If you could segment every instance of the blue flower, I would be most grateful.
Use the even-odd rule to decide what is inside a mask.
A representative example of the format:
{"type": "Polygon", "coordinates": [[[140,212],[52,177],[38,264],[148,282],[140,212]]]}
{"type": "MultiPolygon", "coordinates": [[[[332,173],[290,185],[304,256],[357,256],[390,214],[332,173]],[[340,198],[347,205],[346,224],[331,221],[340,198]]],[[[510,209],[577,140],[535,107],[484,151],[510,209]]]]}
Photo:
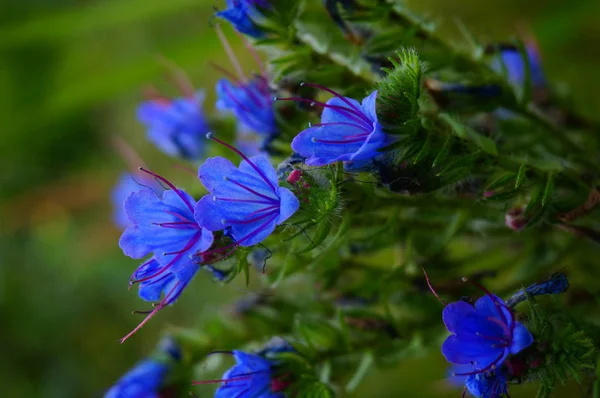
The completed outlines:
{"type": "Polygon", "coordinates": [[[244,158],[237,169],[229,160],[222,157],[215,157],[207,159],[199,168],[199,178],[209,192],[198,203],[195,208],[195,216],[199,225],[210,231],[226,230],[227,234],[233,238],[238,245],[245,246],[251,246],[259,243],[272,233],[276,226],[282,223],[295,213],[299,207],[299,202],[291,191],[279,186],[275,170],[267,158],[261,155],[248,158],[236,149],[215,138],[211,138],[234,150],[244,158]]]}
{"type": "Polygon", "coordinates": [[[463,301],[451,303],[444,308],[443,319],[447,328],[452,334],[443,343],[442,352],[448,361],[454,364],[462,365],[471,364],[474,371],[462,375],[467,376],[486,372],[499,367],[510,354],[516,354],[533,343],[533,337],[524,325],[516,321],[513,313],[504,302],[496,296],[489,294],[482,297],[473,305],[463,301]]]}
{"type": "Polygon", "coordinates": [[[217,101],[216,106],[218,110],[232,112],[244,128],[261,135],[272,135],[278,132],[273,107],[273,102],[269,87],[266,81],[263,77],[258,76],[248,82],[237,82],[234,84],[226,79],[222,79],[216,84],[217,101]]]}
{"type": "Polygon", "coordinates": [[[203,137],[209,129],[201,109],[201,104],[205,95],[199,90],[193,97],[177,98],[171,101],[164,99],[155,99],[143,102],[137,109],[138,119],[147,126],[147,133],[149,140],[165,153],[171,156],[177,156],[189,159],[198,159],[202,157],[204,150],[203,137]]]}
{"type": "MultiPolygon", "coordinates": [[[[468,376],[456,376],[451,378],[453,383],[459,385],[464,385],[471,395],[478,398],[500,398],[508,394],[508,388],[507,377],[503,369],[497,369],[494,371],[473,374],[468,376]]],[[[453,369],[455,373],[462,374],[471,372],[474,370],[472,365],[468,364],[469,365],[455,365],[453,369]]]]}
{"type": "Polygon", "coordinates": [[[236,397],[253,398],[283,398],[285,394],[278,392],[274,392],[272,388],[273,381],[272,374],[272,363],[268,360],[258,355],[250,354],[235,350],[232,352],[237,364],[226,371],[222,378],[224,384],[219,387],[216,392],[215,398],[232,398],[236,397]]]}
{"type": "Polygon", "coordinates": [[[160,398],[159,391],[163,383],[168,370],[167,365],[148,359],[139,363],[131,370],[127,373],[105,394],[104,398],[160,398]]]}
{"type": "Polygon", "coordinates": [[[306,165],[319,166],[330,164],[339,161],[362,161],[371,159],[380,154],[378,150],[388,144],[388,139],[377,119],[376,108],[377,91],[375,91],[359,103],[355,100],[337,95],[324,103],[312,102],[316,105],[324,107],[321,119],[322,123],[312,125],[307,129],[299,133],[293,140],[291,146],[294,151],[307,158],[306,165]]]}
{"type": "Polygon", "coordinates": [[[164,297],[144,321],[133,331],[121,340],[124,341],[133,334],[161,309],[175,301],[200,267],[191,258],[195,253],[206,251],[213,243],[213,234],[198,225],[193,214],[196,201],[188,194],[178,189],[162,177],[142,169],[144,171],[168,185],[170,189],[163,192],[162,197],[149,190],[143,190],[131,194],[125,202],[124,207],[132,225],[125,230],[120,239],[119,244],[125,254],[136,259],[152,254],[153,258],[141,265],[135,272],[130,283],[141,283],[139,293],[141,298],[148,301],[157,301],[164,292],[164,297]]]}
{"type": "Polygon", "coordinates": [[[161,272],[163,267],[154,257],[142,264],[134,273],[131,279],[135,282],[139,282],[139,297],[148,302],[158,302],[164,292],[164,298],[161,302],[161,306],[166,306],[175,302],[199,269],[200,266],[191,261],[176,273],[170,270],[161,272]]]}
{"type": "MultiPolygon", "coordinates": [[[[515,46],[502,46],[498,55],[492,62],[492,68],[501,73],[506,70],[507,80],[516,87],[523,87],[525,83],[526,71],[526,65],[520,51],[515,46]]],[[[538,49],[533,45],[528,45],[526,49],[531,75],[531,81],[534,87],[542,87],[546,85],[546,80],[542,68],[540,55],[538,49]]]]}
{"type": "Polygon", "coordinates": [[[238,31],[252,37],[259,38],[264,37],[264,32],[255,24],[254,19],[258,18],[261,15],[257,8],[259,6],[265,9],[269,5],[267,0],[227,0],[227,9],[217,12],[216,15],[228,21],[238,31]]]}
{"type": "Polygon", "coordinates": [[[185,269],[190,262],[190,254],[204,251],[210,247],[213,241],[212,233],[202,228],[196,223],[193,213],[196,202],[189,194],[172,186],[173,190],[167,190],[160,196],[152,192],[145,190],[131,194],[125,202],[125,210],[133,225],[126,229],[122,235],[119,244],[125,254],[133,258],[142,258],[152,253],[164,271],[169,270],[176,273],[185,269]]]}
{"type": "Polygon", "coordinates": [[[124,229],[131,225],[131,223],[124,209],[124,202],[131,193],[140,191],[141,190],[148,190],[158,192],[163,192],[163,188],[152,179],[148,178],[144,175],[134,175],[130,173],[123,173],[120,177],[112,193],[113,213],[113,219],[116,225],[124,229]]]}

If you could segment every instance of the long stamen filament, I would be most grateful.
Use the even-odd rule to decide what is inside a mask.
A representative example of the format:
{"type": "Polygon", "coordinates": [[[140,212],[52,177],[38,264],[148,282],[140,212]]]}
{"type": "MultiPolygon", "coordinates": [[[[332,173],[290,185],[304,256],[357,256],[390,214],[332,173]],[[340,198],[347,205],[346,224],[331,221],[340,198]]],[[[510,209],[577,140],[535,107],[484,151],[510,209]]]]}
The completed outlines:
{"type": "Polygon", "coordinates": [[[310,83],[303,82],[299,84],[301,85],[299,86],[306,86],[315,88],[328,92],[336,97],[340,99],[350,107],[358,112],[361,112],[357,107],[344,97],[335,91],[324,86],[319,85],[310,83]]]}
{"type": "Polygon", "coordinates": [[[167,293],[163,299],[141,323],[128,334],[120,340],[121,345],[122,344],[133,335],[138,331],[160,310],[166,305],[168,304],[168,300],[173,293],[177,290],[179,285],[182,281],[178,281],[172,289],[167,293]]]}
{"type": "Polygon", "coordinates": [[[371,121],[364,115],[352,109],[343,106],[327,104],[322,102],[312,100],[298,97],[284,97],[286,98],[275,97],[275,100],[282,101],[295,101],[307,103],[325,108],[334,109],[341,113],[343,112],[346,113],[346,116],[354,120],[358,123],[363,123],[366,127],[371,128],[372,121],[371,121]]]}
{"type": "Polygon", "coordinates": [[[139,170],[148,174],[156,178],[160,181],[164,183],[177,194],[184,203],[189,209],[193,214],[194,209],[190,202],[184,196],[179,189],[178,189],[169,181],[165,178],[153,172],[142,167],[140,167],[139,170]]]}
{"type": "Polygon", "coordinates": [[[277,191],[274,186],[259,168],[244,154],[240,150],[213,136],[212,133],[208,133],[207,138],[211,139],[232,150],[244,159],[261,177],[267,184],[276,195],[277,191]]]}

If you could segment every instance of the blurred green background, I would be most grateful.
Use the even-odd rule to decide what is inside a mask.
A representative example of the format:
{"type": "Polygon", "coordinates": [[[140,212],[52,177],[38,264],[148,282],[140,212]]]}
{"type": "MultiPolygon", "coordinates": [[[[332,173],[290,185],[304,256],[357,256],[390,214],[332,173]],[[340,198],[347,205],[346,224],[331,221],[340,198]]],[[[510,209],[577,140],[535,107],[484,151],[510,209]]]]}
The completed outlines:
{"type": "MultiPolygon", "coordinates": [[[[162,327],[171,323],[189,327],[218,312],[219,304],[243,295],[241,290],[220,288],[203,277],[197,278],[175,306],[163,312],[124,346],[118,340],[141,319],[130,314],[131,309],[146,309],[134,290],[127,291],[127,280],[138,263],[123,256],[117,244],[120,231],[112,225],[109,192],[126,163],[114,152],[110,139],[117,135],[128,141],[154,169],[176,181],[193,180],[173,167],[173,162],[145,141],[143,128],[136,122],[134,112],[144,85],[152,83],[169,91],[156,57],[160,54],[177,63],[189,73],[197,88],[207,89],[206,111],[214,109],[213,87],[220,74],[209,67],[208,61],[229,65],[210,23],[215,6],[223,8],[224,1],[204,0],[26,0],[3,0],[0,5],[0,387],[4,397],[95,397],[152,348],[162,327]]],[[[571,93],[574,103],[585,114],[598,116],[600,80],[600,25],[597,21],[600,5],[599,0],[426,0],[406,1],[413,9],[437,19],[452,36],[458,33],[454,21],[460,19],[484,40],[501,40],[516,35],[518,27],[528,29],[538,38],[549,80],[571,93]]],[[[437,351],[376,376],[370,376],[353,396],[396,397],[459,397],[461,391],[445,391],[441,381],[446,364],[437,351]]],[[[515,398],[535,395],[533,386],[513,390],[515,398]]],[[[238,50],[241,46],[228,27],[226,32],[238,50]]]]}

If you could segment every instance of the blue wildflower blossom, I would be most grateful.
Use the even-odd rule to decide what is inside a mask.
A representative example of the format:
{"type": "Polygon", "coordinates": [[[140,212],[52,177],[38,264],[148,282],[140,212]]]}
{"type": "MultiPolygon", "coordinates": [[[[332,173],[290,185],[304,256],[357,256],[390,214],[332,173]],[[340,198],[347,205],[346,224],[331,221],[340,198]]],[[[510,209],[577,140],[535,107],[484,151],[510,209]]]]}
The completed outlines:
{"type": "Polygon", "coordinates": [[[175,301],[198,270],[198,265],[190,258],[193,254],[207,250],[213,243],[213,234],[200,226],[195,221],[193,213],[196,202],[190,195],[178,189],[162,177],[142,169],[170,187],[161,196],[147,189],[130,194],[125,202],[124,207],[132,225],[125,230],[120,239],[119,244],[125,254],[136,259],[152,254],[153,258],[139,267],[133,275],[130,283],[142,283],[139,294],[142,299],[155,302],[164,291],[164,297],[146,319],[133,331],[122,340],[123,342],[134,333],[159,310],[175,301]]]}
{"type": "MultiPolygon", "coordinates": [[[[494,371],[472,374],[468,376],[456,376],[451,378],[452,383],[458,385],[464,385],[471,395],[478,398],[499,398],[508,395],[508,385],[506,373],[503,369],[497,369],[494,371]]],[[[471,372],[474,370],[472,365],[468,364],[469,365],[455,365],[453,369],[455,373],[462,374],[471,372]]]]}
{"type": "Polygon", "coordinates": [[[320,166],[329,164],[339,161],[360,161],[372,159],[379,154],[378,150],[388,144],[388,139],[377,119],[376,108],[377,90],[372,93],[359,104],[356,100],[341,96],[333,91],[320,86],[306,84],[309,86],[321,88],[336,95],[325,103],[317,102],[300,98],[284,98],[280,100],[294,100],[308,102],[324,108],[321,118],[321,123],[312,125],[307,129],[299,133],[293,140],[291,145],[292,149],[300,155],[307,158],[305,164],[313,166],[320,166]]]}
{"type": "Polygon", "coordinates": [[[168,366],[151,359],[147,359],[139,363],[131,370],[122,377],[104,396],[104,398],[160,398],[159,391],[167,374],[168,366]]]}
{"type": "Polygon", "coordinates": [[[144,175],[136,175],[129,173],[125,173],[120,176],[114,189],[113,189],[111,198],[113,205],[113,219],[116,225],[124,229],[131,225],[131,223],[124,209],[124,202],[131,193],[140,191],[141,190],[148,190],[156,192],[162,192],[163,188],[152,179],[148,178],[144,175]]]}
{"type": "MultiPolygon", "coordinates": [[[[518,48],[511,46],[501,46],[498,56],[494,58],[491,65],[493,69],[500,73],[505,70],[508,81],[516,87],[521,87],[525,84],[526,70],[526,64],[524,59],[518,48]]],[[[541,63],[541,58],[538,50],[535,45],[530,44],[526,46],[526,50],[531,76],[531,82],[534,87],[541,87],[545,86],[546,82],[541,63]]]]}
{"type": "Polygon", "coordinates": [[[264,32],[257,26],[254,20],[261,15],[257,7],[267,8],[269,4],[267,0],[227,0],[227,7],[225,10],[217,12],[216,15],[226,20],[239,32],[255,38],[260,38],[264,36],[264,32]]]}
{"type": "Polygon", "coordinates": [[[291,191],[278,185],[278,181],[275,170],[267,158],[261,155],[254,156],[249,158],[233,147],[209,135],[207,136],[235,151],[244,159],[238,167],[223,157],[215,157],[207,159],[200,167],[198,172],[199,178],[209,192],[198,203],[195,208],[195,216],[198,224],[209,231],[217,231],[226,229],[227,235],[232,237],[237,245],[246,246],[251,246],[259,243],[272,233],[276,226],[282,223],[295,213],[299,207],[299,202],[291,191]]]}
{"type": "Polygon", "coordinates": [[[222,79],[216,84],[217,101],[216,106],[218,110],[232,112],[241,124],[246,128],[258,134],[265,135],[271,135],[278,132],[276,124],[272,98],[268,84],[264,77],[258,76],[247,82],[243,82],[237,81],[233,83],[226,79],[222,79]]]}
{"type": "Polygon", "coordinates": [[[222,378],[223,384],[216,391],[215,398],[232,398],[236,397],[255,398],[284,398],[284,394],[273,389],[278,383],[273,378],[273,369],[272,362],[258,355],[251,354],[235,350],[232,353],[236,361],[236,365],[226,371],[222,378]]]}
{"type": "Polygon", "coordinates": [[[200,267],[196,263],[190,262],[176,273],[172,271],[161,272],[163,267],[154,257],[142,264],[134,273],[131,279],[135,282],[139,282],[139,297],[148,302],[156,302],[160,300],[162,294],[164,293],[164,299],[160,302],[163,307],[171,304],[176,301],[184,289],[191,280],[200,267]]]}
{"type": "Polygon", "coordinates": [[[533,343],[533,337],[524,325],[516,321],[513,313],[503,300],[492,294],[487,294],[479,299],[474,305],[461,301],[448,304],[443,310],[443,319],[447,328],[452,334],[445,341],[442,346],[442,353],[450,363],[461,365],[472,364],[473,371],[461,375],[466,376],[482,373],[498,368],[510,354],[516,354],[533,343]]]}
{"type": "Polygon", "coordinates": [[[171,100],[164,98],[154,99],[143,102],[137,109],[138,119],[147,126],[147,135],[150,141],[166,154],[194,160],[202,157],[204,150],[203,137],[209,129],[202,111],[201,106],[204,96],[203,91],[198,91],[193,96],[178,98],[171,100]]]}

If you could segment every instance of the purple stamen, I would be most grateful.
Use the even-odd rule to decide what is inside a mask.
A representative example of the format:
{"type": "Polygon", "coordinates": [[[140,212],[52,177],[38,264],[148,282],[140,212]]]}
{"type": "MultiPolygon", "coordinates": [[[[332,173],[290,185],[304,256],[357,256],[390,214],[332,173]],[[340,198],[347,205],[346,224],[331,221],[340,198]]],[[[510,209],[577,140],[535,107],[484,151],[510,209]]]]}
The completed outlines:
{"type": "MultiPolygon", "coordinates": [[[[465,276],[463,279],[464,282],[469,282],[477,287],[485,293],[492,301],[499,315],[502,319],[505,327],[511,325],[509,330],[514,330],[515,323],[515,319],[511,309],[497,300],[493,294],[487,289],[479,283],[473,281],[469,281],[465,276]],[[507,318],[502,309],[503,307],[508,310],[511,317],[511,322],[509,323],[507,318]]],[[[508,337],[513,336],[509,331],[508,337]]]]}
{"type": "Polygon", "coordinates": [[[275,212],[277,210],[273,210],[269,212],[260,216],[256,217],[252,219],[240,221],[238,220],[224,220],[229,224],[249,224],[262,219],[269,216],[275,212]]]}
{"type": "Polygon", "coordinates": [[[172,289],[165,296],[159,303],[139,325],[128,334],[120,340],[121,345],[129,338],[145,325],[157,312],[165,306],[167,301],[172,294],[176,291],[181,281],[178,281],[172,289]]]}
{"type": "Polygon", "coordinates": [[[225,92],[231,99],[234,102],[247,113],[251,114],[252,112],[241,102],[235,97],[229,88],[225,85],[224,86],[223,85],[225,92]]]}
{"type": "Polygon", "coordinates": [[[504,356],[504,352],[503,352],[489,365],[485,368],[480,370],[472,371],[474,372],[462,373],[455,373],[452,375],[457,376],[469,376],[484,373],[495,368],[496,367],[496,363],[504,356]]]}
{"type": "Polygon", "coordinates": [[[270,203],[278,203],[278,200],[259,193],[259,192],[256,191],[239,182],[228,178],[227,181],[231,182],[240,187],[260,197],[270,201],[270,203]]]}
{"type": "Polygon", "coordinates": [[[372,123],[365,115],[352,109],[343,106],[326,104],[321,102],[298,97],[291,97],[281,98],[277,97],[274,99],[284,101],[288,100],[308,103],[312,105],[317,105],[326,108],[334,109],[341,113],[343,112],[346,113],[346,116],[354,120],[358,123],[363,123],[370,128],[372,123]]]}
{"type": "Polygon", "coordinates": [[[336,97],[340,99],[350,107],[358,112],[360,112],[360,110],[343,96],[333,90],[323,86],[315,84],[303,82],[299,85],[302,86],[306,86],[315,88],[323,90],[330,93],[336,97]]]}
{"type": "MultiPolygon", "coordinates": [[[[277,191],[274,186],[259,168],[244,154],[236,148],[213,136],[212,133],[208,133],[207,138],[211,139],[223,145],[232,150],[244,159],[261,177],[269,186],[273,192],[277,195],[277,191]]],[[[228,180],[231,181],[233,180],[228,180]]]]}
{"type": "Polygon", "coordinates": [[[242,199],[224,198],[214,197],[215,200],[219,200],[223,201],[234,202],[253,203],[258,204],[272,205],[273,201],[270,197],[268,202],[260,201],[261,200],[242,199]]]}
{"type": "Polygon", "coordinates": [[[364,140],[363,138],[359,138],[348,140],[323,140],[315,138],[313,138],[313,142],[317,142],[327,144],[346,144],[359,142],[363,142],[364,140]]]}
{"type": "Polygon", "coordinates": [[[371,130],[367,129],[366,128],[365,126],[353,123],[345,122],[330,122],[328,123],[320,123],[310,124],[309,127],[318,127],[336,125],[345,125],[353,127],[358,128],[366,132],[370,133],[371,130]]]}
{"type": "Polygon", "coordinates": [[[154,225],[160,226],[160,227],[176,229],[190,229],[189,226],[191,226],[198,225],[192,222],[186,221],[184,222],[176,222],[156,223],[151,223],[154,225]]]}
{"type": "Polygon", "coordinates": [[[162,274],[170,268],[172,264],[179,260],[185,251],[189,250],[195,244],[196,244],[200,237],[200,232],[194,234],[194,235],[186,245],[183,250],[179,252],[169,253],[165,253],[165,255],[173,254],[178,253],[168,264],[164,266],[158,271],[152,275],[131,281],[130,280],[130,284],[142,282],[147,280],[152,279],[162,274]]]}
{"type": "Polygon", "coordinates": [[[144,167],[139,167],[139,170],[148,174],[156,178],[160,181],[164,183],[175,192],[189,209],[193,214],[194,211],[194,207],[189,202],[173,184],[163,177],[146,169],[142,168],[144,167]]]}

